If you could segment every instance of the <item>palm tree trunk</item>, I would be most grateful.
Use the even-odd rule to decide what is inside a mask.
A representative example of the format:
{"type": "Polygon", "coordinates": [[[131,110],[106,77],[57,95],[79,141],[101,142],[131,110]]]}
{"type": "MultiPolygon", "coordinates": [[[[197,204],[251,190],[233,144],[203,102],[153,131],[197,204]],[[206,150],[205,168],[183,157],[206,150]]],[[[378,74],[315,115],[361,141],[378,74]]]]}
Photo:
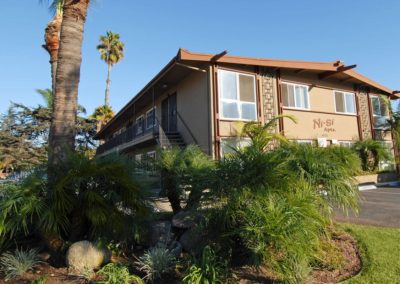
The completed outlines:
{"type": "Polygon", "coordinates": [[[58,165],[61,161],[65,160],[68,152],[74,149],[77,106],[78,87],[80,79],[81,53],[84,26],[87,14],[87,10],[90,0],[66,0],[64,4],[64,10],[60,38],[60,45],[58,55],[54,97],[52,119],[49,137],[48,165],[50,172],[53,167],[58,165]]]}
{"type": "Polygon", "coordinates": [[[111,64],[108,64],[107,77],[106,83],[105,100],[105,105],[107,106],[109,105],[110,87],[110,76],[111,68],[111,64]]]}
{"type": "Polygon", "coordinates": [[[45,30],[45,45],[42,46],[49,52],[50,58],[51,69],[52,83],[52,87],[53,95],[55,92],[55,83],[56,77],[57,63],[60,37],[60,33],[62,18],[60,14],[56,14],[52,20],[48,24],[45,30]]]}

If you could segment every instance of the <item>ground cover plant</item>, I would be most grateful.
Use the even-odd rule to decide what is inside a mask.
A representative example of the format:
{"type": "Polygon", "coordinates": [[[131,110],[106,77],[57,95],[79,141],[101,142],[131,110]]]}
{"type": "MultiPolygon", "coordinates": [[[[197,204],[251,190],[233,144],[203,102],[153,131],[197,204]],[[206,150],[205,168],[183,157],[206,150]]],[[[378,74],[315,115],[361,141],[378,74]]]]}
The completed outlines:
{"type": "Polygon", "coordinates": [[[32,268],[39,263],[37,250],[31,249],[27,251],[21,249],[17,249],[13,252],[7,252],[3,253],[0,257],[0,268],[1,272],[5,275],[5,279],[8,280],[12,279],[23,274],[32,268]]]}

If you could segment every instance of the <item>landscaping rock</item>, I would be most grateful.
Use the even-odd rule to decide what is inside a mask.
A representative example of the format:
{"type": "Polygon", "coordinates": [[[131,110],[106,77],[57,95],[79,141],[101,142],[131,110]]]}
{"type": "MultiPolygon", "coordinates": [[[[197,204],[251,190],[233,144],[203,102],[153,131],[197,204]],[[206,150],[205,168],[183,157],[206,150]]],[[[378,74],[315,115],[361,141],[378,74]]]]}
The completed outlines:
{"type": "Polygon", "coordinates": [[[198,213],[189,212],[187,211],[180,211],[180,212],[174,215],[172,219],[172,223],[173,227],[179,228],[182,229],[189,229],[195,226],[200,223],[201,217],[198,213]]]}
{"type": "Polygon", "coordinates": [[[178,258],[182,252],[183,248],[181,243],[177,241],[172,241],[168,248],[170,250],[171,254],[173,254],[175,258],[178,258]]]}
{"type": "Polygon", "coordinates": [[[194,227],[190,229],[183,233],[179,240],[179,241],[182,245],[183,249],[187,252],[193,254],[198,254],[203,240],[204,238],[204,233],[198,228],[200,227],[194,227]]]}
{"type": "Polygon", "coordinates": [[[171,242],[173,236],[171,231],[172,225],[170,221],[159,221],[152,223],[150,229],[150,246],[153,246],[160,242],[167,244],[171,242]]]}
{"type": "Polygon", "coordinates": [[[71,245],[67,251],[66,260],[68,267],[73,269],[79,272],[84,273],[100,267],[104,263],[108,262],[110,258],[111,254],[108,250],[98,248],[90,242],[85,240],[77,242],[71,245]]]}

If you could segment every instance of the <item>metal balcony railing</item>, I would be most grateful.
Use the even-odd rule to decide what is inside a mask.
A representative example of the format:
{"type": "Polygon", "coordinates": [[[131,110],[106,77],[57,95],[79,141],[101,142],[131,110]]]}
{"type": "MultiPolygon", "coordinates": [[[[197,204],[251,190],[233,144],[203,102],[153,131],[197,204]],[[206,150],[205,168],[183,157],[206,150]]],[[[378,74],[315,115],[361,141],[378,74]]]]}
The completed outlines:
{"type": "Polygon", "coordinates": [[[130,142],[134,141],[134,140],[149,134],[149,133],[158,134],[159,125],[156,120],[152,127],[146,127],[145,121],[139,122],[127,128],[122,132],[114,137],[110,139],[103,144],[98,147],[96,152],[98,155],[108,151],[116,147],[124,144],[130,142]]]}

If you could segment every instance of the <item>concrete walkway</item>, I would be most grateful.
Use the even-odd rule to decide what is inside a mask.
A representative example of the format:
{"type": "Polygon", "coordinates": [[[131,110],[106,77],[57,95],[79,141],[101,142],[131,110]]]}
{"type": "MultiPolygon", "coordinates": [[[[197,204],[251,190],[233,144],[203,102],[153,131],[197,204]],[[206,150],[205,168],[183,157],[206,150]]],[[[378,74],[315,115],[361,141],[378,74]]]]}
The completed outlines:
{"type": "Polygon", "coordinates": [[[350,212],[348,217],[340,210],[335,210],[335,220],[342,222],[348,222],[358,224],[373,225],[387,227],[400,227],[400,188],[377,188],[379,189],[360,191],[360,204],[359,215],[357,216],[350,212]]]}

